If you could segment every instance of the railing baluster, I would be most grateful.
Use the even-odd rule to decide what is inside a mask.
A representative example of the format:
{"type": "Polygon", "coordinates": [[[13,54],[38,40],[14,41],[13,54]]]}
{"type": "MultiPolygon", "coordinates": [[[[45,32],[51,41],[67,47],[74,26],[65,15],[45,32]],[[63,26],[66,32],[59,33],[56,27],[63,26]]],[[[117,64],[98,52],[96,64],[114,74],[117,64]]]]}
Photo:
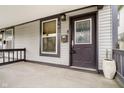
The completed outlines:
{"type": "Polygon", "coordinates": [[[22,60],[22,51],[20,51],[20,60],[22,60]]]}
{"type": "Polygon", "coordinates": [[[123,74],[122,74],[124,78],[124,62],[123,63],[124,59],[124,55],[123,54],[122,60],[122,64],[123,68],[122,66],[122,72],[123,74]]]}
{"type": "Polygon", "coordinates": [[[122,62],[123,64],[122,60],[122,56],[120,54],[120,73],[123,74],[123,69],[122,71],[123,67],[122,62]]]}
{"type": "Polygon", "coordinates": [[[3,64],[5,61],[5,55],[3,50],[3,64]]]}
{"type": "Polygon", "coordinates": [[[18,49],[17,51],[17,61],[18,59],[18,49]]]}
{"type": "Polygon", "coordinates": [[[26,49],[24,47],[24,61],[26,61],[26,49]]]}
{"type": "Polygon", "coordinates": [[[14,50],[13,52],[13,63],[14,61],[14,50]]]}
{"type": "Polygon", "coordinates": [[[8,62],[10,62],[10,51],[8,51],[8,62]]]}

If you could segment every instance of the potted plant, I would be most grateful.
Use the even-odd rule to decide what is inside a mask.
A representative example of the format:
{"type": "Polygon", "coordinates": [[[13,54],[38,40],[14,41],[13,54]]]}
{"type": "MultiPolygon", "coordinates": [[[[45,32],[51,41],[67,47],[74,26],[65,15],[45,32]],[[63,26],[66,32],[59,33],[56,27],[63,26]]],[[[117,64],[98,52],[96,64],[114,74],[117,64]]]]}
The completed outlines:
{"type": "Polygon", "coordinates": [[[116,71],[116,64],[114,60],[113,61],[111,57],[110,57],[108,49],[106,49],[106,57],[103,61],[103,71],[105,78],[112,79],[114,78],[116,71]]]}

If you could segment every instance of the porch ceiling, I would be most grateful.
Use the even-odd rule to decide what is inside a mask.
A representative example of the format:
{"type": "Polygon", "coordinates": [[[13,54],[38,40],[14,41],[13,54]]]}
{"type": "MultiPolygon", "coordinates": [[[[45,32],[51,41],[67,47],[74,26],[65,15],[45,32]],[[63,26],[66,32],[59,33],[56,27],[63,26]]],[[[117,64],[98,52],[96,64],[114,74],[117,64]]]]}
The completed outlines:
{"type": "Polygon", "coordinates": [[[10,5],[6,5],[2,6],[1,4],[0,9],[0,28],[8,27],[14,25],[30,21],[36,19],[41,18],[43,17],[52,15],[63,12],[68,11],[79,8],[89,6],[87,5],[24,5],[26,6],[18,5],[14,6],[10,5]]]}

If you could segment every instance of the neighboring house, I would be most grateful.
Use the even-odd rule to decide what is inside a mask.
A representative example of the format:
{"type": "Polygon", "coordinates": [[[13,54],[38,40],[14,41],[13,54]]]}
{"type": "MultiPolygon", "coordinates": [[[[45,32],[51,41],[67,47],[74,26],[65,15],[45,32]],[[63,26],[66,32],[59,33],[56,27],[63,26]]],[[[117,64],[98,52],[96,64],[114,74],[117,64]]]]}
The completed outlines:
{"type": "Polygon", "coordinates": [[[119,22],[118,29],[118,35],[119,45],[120,49],[124,49],[124,6],[122,5],[120,5],[118,11],[119,9],[118,18],[119,22]]]}
{"type": "MultiPolygon", "coordinates": [[[[116,47],[117,39],[117,6],[103,5],[105,6],[99,5],[93,5],[91,6],[86,6],[82,8],[73,10],[71,11],[66,11],[59,13],[55,15],[50,14],[43,18],[22,24],[16,25],[1,29],[3,37],[3,48],[26,48],[26,60],[30,61],[39,62],[62,65],[66,66],[70,66],[78,68],[86,68],[90,70],[102,70],[102,62],[106,57],[106,49],[110,50],[109,51],[109,56],[111,59],[112,53],[112,49],[116,47]]],[[[31,10],[34,11],[36,10],[31,10]]]]}

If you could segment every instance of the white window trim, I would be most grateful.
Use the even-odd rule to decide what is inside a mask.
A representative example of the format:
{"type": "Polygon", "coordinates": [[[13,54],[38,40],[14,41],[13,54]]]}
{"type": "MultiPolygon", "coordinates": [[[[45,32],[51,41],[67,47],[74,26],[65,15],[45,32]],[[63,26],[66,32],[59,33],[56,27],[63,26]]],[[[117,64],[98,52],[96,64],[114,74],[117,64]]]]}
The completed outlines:
{"type": "Polygon", "coordinates": [[[76,45],[80,44],[78,45],[83,44],[92,44],[92,19],[90,18],[87,19],[75,21],[74,28],[74,35],[75,33],[74,37],[75,41],[74,39],[76,45]],[[86,20],[90,20],[90,43],[77,43],[76,40],[76,23],[79,22],[84,21],[88,21],[86,20]]]}
{"type": "Polygon", "coordinates": [[[57,54],[58,50],[57,48],[58,42],[58,34],[57,36],[58,32],[58,18],[54,18],[56,19],[45,20],[47,21],[42,21],[42,29],[41,42],[41,53],[44,54],[57,54]],[[56,51],[54,52],[44,52],[43,49],[43,38],[47,38],[48,37],[56,37],[56,51]],[[55,34],[52,36],[53,35],[49,36],[43,36],[43,24],[46,22],[50,22],[51,21],[56,21],[56,34],[55,34]]]}

